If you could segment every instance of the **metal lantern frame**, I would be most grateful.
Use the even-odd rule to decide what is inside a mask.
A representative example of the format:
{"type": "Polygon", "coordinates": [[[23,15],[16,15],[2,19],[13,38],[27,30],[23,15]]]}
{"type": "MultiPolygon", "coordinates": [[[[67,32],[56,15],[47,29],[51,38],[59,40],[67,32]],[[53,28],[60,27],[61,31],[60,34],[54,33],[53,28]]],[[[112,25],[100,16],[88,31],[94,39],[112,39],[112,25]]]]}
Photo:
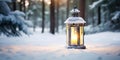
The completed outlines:
{"type": "Polygon", "coordinates": [[[70,17],[65,21],[67,33],[67,47],[70,48],[83,49],[87,48],[84,46],[84,25],[86,22],[86,20],[85,22],[83,18],[78,16],[78,15],[80,11],[76,8],[75,8],[71,10],[72,16],[73,17],[70,17]]]}

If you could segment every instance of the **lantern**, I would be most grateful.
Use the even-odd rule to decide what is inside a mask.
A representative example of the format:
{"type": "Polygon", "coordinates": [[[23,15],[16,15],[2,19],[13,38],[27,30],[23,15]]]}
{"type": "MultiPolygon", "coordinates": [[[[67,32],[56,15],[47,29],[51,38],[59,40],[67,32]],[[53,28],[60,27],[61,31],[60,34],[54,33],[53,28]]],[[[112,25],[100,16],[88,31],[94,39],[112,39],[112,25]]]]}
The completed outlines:
{"type": "Polygon", "coordinates": [[[85,25],[86,21],[84,21],[84,19],[78,16],[80,11],[76,8],[75,8],[71,10],[72,16],[73,17],[70,17],[65,21],[67,33],[67,38],[66,36],[67,40],[67,47],[70,48],[83,49],[87,48],[84,46],[84,23],[85,25]]]}

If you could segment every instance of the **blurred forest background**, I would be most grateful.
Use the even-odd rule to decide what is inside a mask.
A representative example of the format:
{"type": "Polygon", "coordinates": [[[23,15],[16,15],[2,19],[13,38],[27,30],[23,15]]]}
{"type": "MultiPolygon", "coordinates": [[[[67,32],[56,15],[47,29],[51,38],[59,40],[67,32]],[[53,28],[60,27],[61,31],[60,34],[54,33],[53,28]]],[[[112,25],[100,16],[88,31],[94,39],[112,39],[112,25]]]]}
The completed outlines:
{"type": "Polygon", "coordinates": [[[27,34],[26,27],[32,27],[35,32],[37,27],[41,28],[41,33],[44,33],[46,28],[48,28],[51,34],[59,33],[61,29],[62,30],[65,30],[65,26],[64,22],[70,15],[71,17],[70,11],[75,5],[80,11],[80,16],[87,22],[85,26],[85,33],[87,34],[99,32],[106,31],[120,31],[120,0],[0,0],[0,34],[4,34],[8,36],[10,35],[17,36],[15,35],[19,36],[20,35],[20,31],[22,31],[27,34]],[[20,17],[21,16],[23,17],[20,17]]]}

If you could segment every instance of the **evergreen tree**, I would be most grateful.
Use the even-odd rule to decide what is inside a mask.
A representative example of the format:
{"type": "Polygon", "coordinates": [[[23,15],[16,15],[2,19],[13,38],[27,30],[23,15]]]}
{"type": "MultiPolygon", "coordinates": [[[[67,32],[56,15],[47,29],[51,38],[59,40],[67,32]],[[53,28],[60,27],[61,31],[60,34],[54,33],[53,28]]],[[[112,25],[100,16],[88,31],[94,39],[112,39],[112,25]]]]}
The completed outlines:
{"type": "Polygon", "coordinates": [[[5,34],[7,36],[17,36],[21,35],[20,32],[21,31],[22,31],[27,34],[28,33],[27,30],[27,25],[26,24],[28,23],[25,22],[23,17],[26,15],[22,12],[18,11],[11,12],[10,8],[9,7],[6,2],[2,1],[0,1],[0,34],[5,34]]]}

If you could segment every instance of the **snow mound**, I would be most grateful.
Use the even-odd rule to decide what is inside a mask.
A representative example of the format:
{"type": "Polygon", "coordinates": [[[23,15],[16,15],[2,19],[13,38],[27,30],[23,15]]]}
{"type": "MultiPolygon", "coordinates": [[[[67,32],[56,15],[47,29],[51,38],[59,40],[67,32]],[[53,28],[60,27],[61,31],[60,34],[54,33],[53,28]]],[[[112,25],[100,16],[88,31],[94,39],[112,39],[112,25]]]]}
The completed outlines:
{"type": "Polygon", "coordinates": [[[19,37],[10,37],[0,36],[0,60],[120,60],[120,38],[119,40],[120,33],[118,32],[105,32],[88,35],[85,35],[85,46],[88,48],[84,50],[82,49],[68,49],[64,46],[66,46],[66,37],[65,33],[59,34],[55,34],[55,35],[48,33],[50,31],[47,31],[47,33],[41,34],[41,30],[40,28],[38,29],[37,27],[36,32],[32,32],[34,33],[30,36],[26,36],[26,35],[19,37]]]}

